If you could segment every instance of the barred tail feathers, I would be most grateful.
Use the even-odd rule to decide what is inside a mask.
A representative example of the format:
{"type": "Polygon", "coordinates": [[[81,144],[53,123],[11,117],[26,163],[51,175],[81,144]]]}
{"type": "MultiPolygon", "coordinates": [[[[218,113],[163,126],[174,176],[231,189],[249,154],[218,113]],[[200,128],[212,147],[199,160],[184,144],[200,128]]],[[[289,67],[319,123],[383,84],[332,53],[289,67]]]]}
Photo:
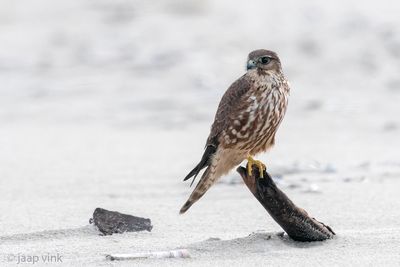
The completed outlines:
{"type": "Polygon", "coordinates": [[[189,198],[180,210],[180,214],[182,214],[186,212],[193,204],[199,200],[214,183],[219,177],[216,175],[215,170],[215,166],[214,168],[212,164],[211,166],[207,167],[199,182],[191,194],[189,198]]]}

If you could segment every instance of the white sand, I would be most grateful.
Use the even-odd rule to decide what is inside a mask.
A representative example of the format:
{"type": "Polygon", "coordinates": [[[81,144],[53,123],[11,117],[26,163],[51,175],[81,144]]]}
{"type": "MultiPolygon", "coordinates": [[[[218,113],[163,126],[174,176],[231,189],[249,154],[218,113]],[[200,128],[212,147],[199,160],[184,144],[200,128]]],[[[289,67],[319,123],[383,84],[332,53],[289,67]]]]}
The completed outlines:
{"type": "Polygon", "coordinates": [[[391,266],[400,264],[400,151],[400,32],[397,2],[336,1],[335,5],[311,1],[301,5],[295,1],[248,1],[240,6],[229,1],[164,1],[150,6],[148,1],[47,1],[1,1],[0,18],[0,226],[0,267],[17,263],[10,256],[60,254],[65,265],[184,265],[207,266],[282,265],[391,266]],[[183,216],[177,214],[190,192],[189,184],[181,180],[198,161],[219,99],[231,82],[243,73],[246,55],[249,51],[260,47],[273,49],[279,53],[292,86],[289,111],[278,134],[276,147],[269,153],[259,157],[276,177],[278,184],[294,202],[334,229],[338,236],[329,242],[299,243],[275,236],[281,230],[256,201],[234,172],[225,177],[183,216]],[[87,222],[97,206],[152,219],[153,232],[130,233],[103,237],[87,222]],[[174,249],[179,247],[190,249],[192,259],[141,260],[136,262],[107,262],[104,254],[174,249]]]}

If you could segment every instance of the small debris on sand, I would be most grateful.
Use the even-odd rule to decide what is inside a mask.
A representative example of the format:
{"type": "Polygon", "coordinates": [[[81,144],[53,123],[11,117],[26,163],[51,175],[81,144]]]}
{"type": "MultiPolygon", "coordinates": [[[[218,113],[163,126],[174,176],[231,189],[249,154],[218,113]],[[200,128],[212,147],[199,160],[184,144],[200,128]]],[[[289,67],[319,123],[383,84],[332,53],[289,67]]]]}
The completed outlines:
{"type": "Polygon", "coordinates": [[[114,211],[110,211],[100,208],[96,208],[93,214],[93,218],[90,219],[90,223],[94,223],[102,234],[107,235],[111,235],[115,233],[133,232],[146,230],[150,232],[152,229],[151,221],[150,219],[138,217],[130,215],[124,214],[114,211]]]}
{"type": "Polygon", "coordinates": [[[177,250],[166,251],[144,252],[140,253],[122,254],[116,254],[106,255],[106,259],[111,260],[127,260],[144,259],[149,258],[153,259],[155,258],[159,259],[166,258],[190,258],[190,255],[187,249],[179,249],[177,250]]]}

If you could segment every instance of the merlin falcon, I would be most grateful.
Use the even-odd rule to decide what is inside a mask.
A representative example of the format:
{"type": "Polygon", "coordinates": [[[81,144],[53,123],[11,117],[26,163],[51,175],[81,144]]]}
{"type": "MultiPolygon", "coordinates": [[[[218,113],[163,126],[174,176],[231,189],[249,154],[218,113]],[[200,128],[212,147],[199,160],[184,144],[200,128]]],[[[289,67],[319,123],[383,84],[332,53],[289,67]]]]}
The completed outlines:
{"type": "Polygon", "coordinates": [[[197,201],[203,196],[206,192],[222,175],[226,174],[247,158],[247,170],[251,176],[253,165],[259,166],[260,170],[265,170],[265,165],[252,157],[271,148],[274,144],[276,132],[286,112],[290,87],[283,73],[280,60],[275,52],[268,50],[260,49],[252,52],[248,55],[247,66],[247,72],[232,84],[225,93],[220,101],[210,133],[205,146],[205,151],[199,163],[184,179],[184,182],[193,176],[193,183],[200,171],[206,168],[200,180],[179,213],[184,213],[197,201]]]}

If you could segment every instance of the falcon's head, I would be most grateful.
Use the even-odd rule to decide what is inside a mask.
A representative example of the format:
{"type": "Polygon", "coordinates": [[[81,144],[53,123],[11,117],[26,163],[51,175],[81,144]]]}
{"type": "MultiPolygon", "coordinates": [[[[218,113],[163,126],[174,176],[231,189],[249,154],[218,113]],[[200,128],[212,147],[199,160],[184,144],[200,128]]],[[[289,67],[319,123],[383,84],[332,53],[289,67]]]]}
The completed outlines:
{"type": "Polygon", "coordinates": [[[275,52],[268,50],[263,49],[259,49],[259,50],[252,51],[248,56],[247,65],[247,70],[256,69],[267,71],[270,70],[277,71],[277,72],[281,71],[281,65],[280,60],[278,56],[275,52]]]}

